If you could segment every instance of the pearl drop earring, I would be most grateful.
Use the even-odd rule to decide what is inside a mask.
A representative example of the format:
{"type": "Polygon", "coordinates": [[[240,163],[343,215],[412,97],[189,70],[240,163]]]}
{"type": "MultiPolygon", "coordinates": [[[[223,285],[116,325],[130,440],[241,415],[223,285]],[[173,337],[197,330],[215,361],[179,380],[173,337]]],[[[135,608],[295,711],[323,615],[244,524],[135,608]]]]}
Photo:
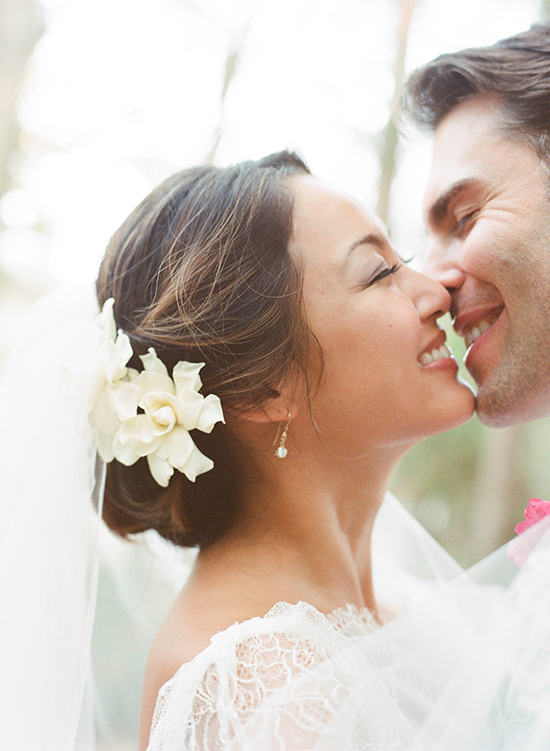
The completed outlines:
{"type": "Polygon", "coordinates": [[[275,451],[275,457],[282,459],[286,457],[288,453],[288,451],[285,445],[289,427],[290,423],[291,415],[289,411],[288,416],[288,420],[286,424],[280,437],[279,443],[275,451]]]}

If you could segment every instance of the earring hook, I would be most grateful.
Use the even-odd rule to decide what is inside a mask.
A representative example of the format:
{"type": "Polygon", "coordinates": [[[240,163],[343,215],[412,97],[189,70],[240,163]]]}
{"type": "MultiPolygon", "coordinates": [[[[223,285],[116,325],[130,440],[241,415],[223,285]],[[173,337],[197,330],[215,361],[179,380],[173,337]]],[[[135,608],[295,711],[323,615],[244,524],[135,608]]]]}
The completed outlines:
{"type": "Polygon", "coordinates": [[[288,415],[288,419],[280,437],[279,443],[275,451],[275,457],[282,459],[286,457],[288,453],[288,450],[285,445],[291,418],[291,414],[289,410],[288,415]]]}

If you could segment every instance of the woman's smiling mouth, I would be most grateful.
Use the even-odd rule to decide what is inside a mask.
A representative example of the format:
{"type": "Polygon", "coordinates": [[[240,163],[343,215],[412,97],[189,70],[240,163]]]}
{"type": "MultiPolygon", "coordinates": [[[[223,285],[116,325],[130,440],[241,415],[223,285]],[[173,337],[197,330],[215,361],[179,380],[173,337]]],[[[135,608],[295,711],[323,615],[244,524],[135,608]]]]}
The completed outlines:
{"type": "Polygon", "coordinates": [[[447,358],[452,358],[453,356],[450,350],[446,344],[444,344],[428,352],[424,352],[419,358],[419,364],[422,366],[426,366],[440,359],[447,358]]]}

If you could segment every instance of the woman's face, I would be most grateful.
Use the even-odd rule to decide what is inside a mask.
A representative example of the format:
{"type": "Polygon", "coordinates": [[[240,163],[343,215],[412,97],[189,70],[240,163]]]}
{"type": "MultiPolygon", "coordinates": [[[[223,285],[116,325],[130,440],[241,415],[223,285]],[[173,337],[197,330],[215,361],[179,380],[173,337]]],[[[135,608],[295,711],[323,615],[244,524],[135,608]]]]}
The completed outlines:
{"type": "Polygon", "coordinates": [[[295,195],[294,227],[291,251],[304,270],[304,302],[308,323],[322,348],[324,369],[320,388],[314,392],[312,407],[315,424],[337,454],[351,458],[373,447],[410,445],[423,438],[467,421],[473,412],[474,400],[471,390],[457,380],[457,364],[444,348],[445,334],[437,326],[436,319],[448,311],[449,295],[443,287],[404,265],[392,249],[385,228],[375,216],[351,199],[327,188],[310,176],[298,176],[291,179],[295,195]]]}

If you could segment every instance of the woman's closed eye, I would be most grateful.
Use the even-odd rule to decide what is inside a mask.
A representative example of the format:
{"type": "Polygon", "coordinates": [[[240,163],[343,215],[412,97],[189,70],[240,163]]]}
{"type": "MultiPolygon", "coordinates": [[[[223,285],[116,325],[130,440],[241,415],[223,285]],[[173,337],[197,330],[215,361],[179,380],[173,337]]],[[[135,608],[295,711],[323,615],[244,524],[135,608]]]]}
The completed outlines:
{"type": "Polygon", "coordinates": [[[367,288],[398,271],[403,265],[403,262],[397,261],[391,266],[386,265],[378,270],[373,277],[368,280],[363,286],[367,288]]]}

